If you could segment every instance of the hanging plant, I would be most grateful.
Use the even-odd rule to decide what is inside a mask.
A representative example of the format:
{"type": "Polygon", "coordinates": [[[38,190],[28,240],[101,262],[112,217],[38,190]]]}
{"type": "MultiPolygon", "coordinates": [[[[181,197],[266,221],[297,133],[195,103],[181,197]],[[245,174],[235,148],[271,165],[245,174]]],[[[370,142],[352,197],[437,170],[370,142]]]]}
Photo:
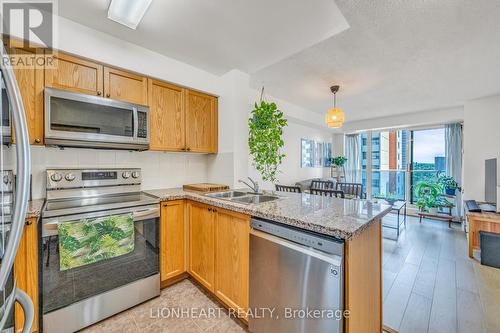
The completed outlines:
{"type": "Polygon", "coordinates": [[[266,181],[276,182],[277,178],[278,168],[285,156],[281,151],[284,144],[282,136],[284,127],[287,126],[287,121],[283,116],[283,112],[280,111],[275,103],[269,103],[263,99],[264,87],[262,90],[260,104],[256,103],[255,104],[248,122],[249,130],[249,136],[248,141],[250,153],[253,158],[253,165],[261,175],[262,179],[266,181]]]}

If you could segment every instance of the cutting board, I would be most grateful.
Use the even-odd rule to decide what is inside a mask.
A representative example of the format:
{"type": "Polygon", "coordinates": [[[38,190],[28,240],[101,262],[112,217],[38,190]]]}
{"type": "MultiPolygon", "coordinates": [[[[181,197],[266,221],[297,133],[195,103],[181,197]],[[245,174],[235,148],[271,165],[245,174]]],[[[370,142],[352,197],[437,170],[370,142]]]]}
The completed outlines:
{"type": "Polygon", "coordinates": [[[209,183],[197,183],[195,184],[189,184],[183,185],[183,189],[186,190],[196,191],[203,192],[213,192],[220,191],[229,190],[229,186],[228,185],[209,183]]]}

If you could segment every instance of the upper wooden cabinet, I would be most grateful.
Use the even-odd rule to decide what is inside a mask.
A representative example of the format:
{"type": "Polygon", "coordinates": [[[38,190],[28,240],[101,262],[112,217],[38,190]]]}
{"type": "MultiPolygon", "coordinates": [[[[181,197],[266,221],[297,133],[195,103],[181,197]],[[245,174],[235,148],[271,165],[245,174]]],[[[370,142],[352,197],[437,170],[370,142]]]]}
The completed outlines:
{"type": "MultiPolygon", "coordinates": [[[[38,309],[39,291],[38,287],[39,283],[38,270],[38,244],[37,221],[34,217],[26,220],[25,225],[14,264],[14,272],[16,279],[17,287],[26,292],[31,299],[35,307],[34,312],[35,316],[32,326],[32,332],[38,331],[38,309]]],[[[24,314],[22,309],[19,304],[16,304],[15,309],[15,331],[20,332],[23,326],[24,320],[24,314]]]]}
{"type": "Polygon", "coordinates": [[[132,103],[144,105],[148,105],[148,97],[147,78],[132,73],[109,67],[104,67],[104,89],[105,97],[113,99],[121,100],[132,103]]]}
{"type": "Polygon", "coordinates": [[[45,86],[68,90],[70,91],[101,96],[103,93],[103,67],[101,64],[59,52],[54,56],[55,65],[45,69],[45,86]]]}
{"type": "Polygon", "coordinates": [[[249,271],[249,246],[250,216],[218,208],[216,210],[215,255],[216,260],[215,267],[215,294],[220,299],[229,307],[235,309],[241,309],[245,312],[248,307],[249,271]]]}
{"type": "Polygon", "coordinates": [[[185,205],[184,200],[176,200],[161,203],[160,252],[160,273],[162,282],[166,282],[171,279],[181,275],[186,272],[186,232],[187,230],[184,216],[185,214],[185,205]]]}
{"type": "Polygon", "coordinates": [[[218,138],[217,99],[216,97],[201,93],[189,90],[186,90],[186,147],[186,151],[216,153],[217,152],[218,138]]]}
{"type": "Polygon", "coordinates": [[[8,49],[9,53],[21,58],[27,58],[24,62],[27,66],[14,66],[13,68],[20,91],[24,107],[29,135],[29,140],[31,144],[43,144],[44,132],[44,108],[43,103],[44,99],[43,95],[44,87],[44,74],[43,61],[36,61],[36,58],[43,57],[43,51],[31,51],[15,48],[17,49],[8,49]]]}
{"type": "Polygon", "coordinates": [[[195,279],[213,293],[214,289],[215,259],[215,239],[214,235],[215,229],[215,213],[211,206],[193,202],[189,202],[189,209],[189,272],[195,279]]]}
{"type": "Polygon", "coordinates": [[[183,89],[177,86],[150,79],[148,88],[150,107],[150,150],[178,151],[184,151],[186,147],[185,144],[185,123],[184,100],[184,94],[183,89]]]}

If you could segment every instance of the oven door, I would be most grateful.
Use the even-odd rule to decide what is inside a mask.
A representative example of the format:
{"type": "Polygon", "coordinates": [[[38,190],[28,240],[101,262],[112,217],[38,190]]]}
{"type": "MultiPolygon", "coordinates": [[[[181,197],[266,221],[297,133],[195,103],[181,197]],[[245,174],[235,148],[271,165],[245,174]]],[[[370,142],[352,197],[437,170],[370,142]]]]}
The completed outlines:
{"type": "Polygon", "coordinates": [[[45,143],[64,146],[98,147],[105,148],[147,149],[149,145],[149,135],[148,131],[149,111],[147,107],[111,99],[50,88],[45,88],[45,143]]]}
{"type": "MultiPolygon", "coordinates": [[[[45,314],[102,293],[159,273],[159,219],[160,215],[159,204],[130,208],[51,218],[42,220],[42,245],[43,313],[45,314]],[[114,221],[133,218],[133,246],[129,247],[129,251],[116,255],[100,247],[100,243],[112,242],[116,231],[104,231],[114,221]],[[88,240],[84,235],[74,236],[74,245],[68,244],[74,247],[75,261],[79,260],[78,256],[87,256],[76,265],[68,267],[68,260],[67,243],[60,242],[67,235],[67,229],[60,227],[70,225],[74,229],[86,230],[86,226],[91,226],[103,231],[100,235],[97,243],[88,240]],[[89,247],[96,256],[88,257],[89,247]],[[97,227],[91,224],[98,220],[97,227]]],[[[119,241],[125,243],[129,241],[118,234],[119,241]]]]}

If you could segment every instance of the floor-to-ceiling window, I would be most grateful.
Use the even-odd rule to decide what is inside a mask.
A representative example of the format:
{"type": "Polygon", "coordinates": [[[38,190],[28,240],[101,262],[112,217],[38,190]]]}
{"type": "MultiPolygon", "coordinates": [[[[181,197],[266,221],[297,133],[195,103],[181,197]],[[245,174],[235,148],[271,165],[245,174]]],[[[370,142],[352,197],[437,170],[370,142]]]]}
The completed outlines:
{"type": "Polygon", "coordinates": [[[432,180],[436,180],[438,173],[446,171],[445,146],[445,133],[444,128],[438,128],[434,129],[428,129],[411,131],[411,148],[410,183],[411,202],[417,201],[413,190],[415,184],[421,181],[432,180]]]}
{"type": "Polygon", "coordinates": [[[433,128],[431,129],[420,129],[416,130],[406,129],[367,132],[360,135],[361,143],[360,155],[361,163],[361,172],[364,191],[373,197],[384,198],[394,198],[414,202],[413,185],[420,181],[437,177],[437,171],[445,171],[445,145],[444,128],[433,128]]]}

